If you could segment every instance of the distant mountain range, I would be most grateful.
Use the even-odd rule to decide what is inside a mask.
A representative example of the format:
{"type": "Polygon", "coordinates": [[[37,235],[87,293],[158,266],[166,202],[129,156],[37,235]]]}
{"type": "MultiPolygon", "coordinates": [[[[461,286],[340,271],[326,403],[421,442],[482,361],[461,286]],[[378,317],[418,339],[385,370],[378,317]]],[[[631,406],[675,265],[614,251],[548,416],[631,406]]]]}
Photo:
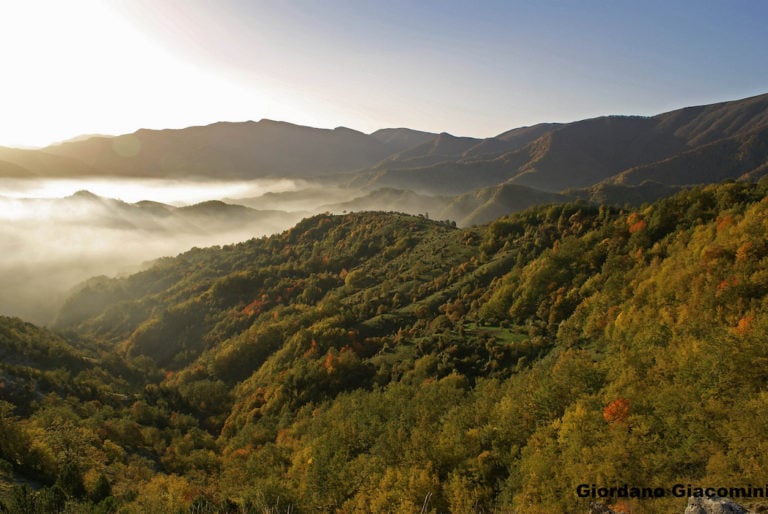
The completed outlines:
{"type": "Polygon", "coordinates": [[[463,192],[507,182],[552,192],[575,188],[588,188],[602,182],[637,185],[649,180],[672,186],[717,182],[724,179],[757,178],[765,173],[768,160],[766,133],[768,129],[768,94],[743,100],[678,110],[652,117],[607,116],[565,124],[538,125],[527,129],[519,129],[480,142],[467,148],[456,138],[449,145],[447,135],[441,134],[432,141],[408,152],[408,161],[419,165],[405,167],[402,153],[382,163],[357,179],[368,187],[405,187],[419,191],[445,194],[463,192]],[[439,160],[432,149],[439,146],[453,151],[442,151],[439,160]]]}
{"type": "Polygon", "coordinates": [[[339,214],[355,211],[386,211],[391,210],[413,214],[423,214],[434,219],[455,221],[460,226],[464,227],[486,223],[513,212],[518,212],[534,205],[560,203],[575,199],[578,195],[564,195],[535,190],[531,188],[509,184],[502,184],[454,196],[433,196],[416,193],[410,190],[387,188],[378,189],[358,198],[345,202],[322,206],[319,210],[339,214]]]}
{"type": "Polygon", "coordinates": [[[588,190],[607,183],[616,186],[600,190],[616,201],[637,197],[639,190],[625,189],[652,181],[662,186],[645,187],[639,197],[676,190],[680,186],[717,182],[727,179],[757,179],[768,171],[768,94],[740,100],[680,109],[651,117],[607,116],[563,124],[547,123],[513,129],[491,138],[479,139],[398,128],[382,129],[368,135],[348,128],[320,129],[267,120],[216,124],[173,130],[142,130],[122,136],[80,138],[38,150],[0,148],[0,176],[25,177],[117,176],[181,178],[249,179],[271,177],[322,179],[366,191],[388,188],[407,190],[423,195],[460,195],[491,187],[479,195],[493,196],[500,185],[522,186],[550,194],[576,190],[576,196],[589,197],[588,190]]]}
{"type": "Polygon", "coordinates": [[[150,201],[130,203],[115,199],[102,197],[85,190],[63,198],[44,198],[40,199],[28,198],[10,200],[16,205],[32,211],[54,212],[57,220],[82,227],[86,225],[117,230],[138,230],[146,232],[171,232],[176,235],[187,233],[222,233],[234,225],[257,223],[273,224],[280,229],[297,221],[310,213],[302,212],[288,212],[276,210],[257,210],[241,205],[231,204],[220,201],[209,201],[181,207],[150,201]]]}

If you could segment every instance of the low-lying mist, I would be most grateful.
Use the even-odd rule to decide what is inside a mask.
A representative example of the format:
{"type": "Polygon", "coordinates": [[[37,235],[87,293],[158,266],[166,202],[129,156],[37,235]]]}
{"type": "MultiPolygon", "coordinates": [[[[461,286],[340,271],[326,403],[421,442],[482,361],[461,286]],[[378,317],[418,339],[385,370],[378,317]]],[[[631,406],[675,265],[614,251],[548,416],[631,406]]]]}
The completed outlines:
{"type": "Polygon", "coordinates": [[[117,199],[127,202],[152,201],[176,205],[188,205],[205,201],[226,198],[243,198],[256,197],[269,193],[278,193],[306,189],[310,185],[303,180],[291,179],[267,179],[244,181],[178,180],[164,179],[117,178],[99,177],[77,178],[5,179],[0,180],[0,196],[11,198],[62,198],[84,190],[103,197],[117,199]]]}
{"type": "Polygon", "coordinates": [[[0,314],[15,316],[42,325],[50,324],[69,291],[82,281],[97,275],[113,276],[138,271],[150,261],[163,256],[176,255],[193,247],[229,244],[285,230],[303,218],[316,212],[320,205],[349,194],[336,189],[320,189],[304,182],[288,180],[240,182],[188,182],[157,180],[19,180],[0,182],[0,314]],[[226,203],[211,200],[227,198],[226,203]]]}

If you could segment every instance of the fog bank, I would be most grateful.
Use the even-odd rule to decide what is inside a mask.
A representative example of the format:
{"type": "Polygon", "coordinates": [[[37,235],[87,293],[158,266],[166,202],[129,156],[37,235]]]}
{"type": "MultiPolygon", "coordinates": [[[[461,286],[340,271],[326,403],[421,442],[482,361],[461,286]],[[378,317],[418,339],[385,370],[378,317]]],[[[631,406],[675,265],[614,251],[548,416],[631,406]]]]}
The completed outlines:
{"type": "Polygon", "coordinates": [[[260,210],[214,202],[177,209],[171,205],[187,205],[226,196],[254,196],[295,190],[300,185],[293,181],[223,182],[200,182],[117,180],[64,181],[60,180],[16,181],[0,183],[0,314],[14,316],[42,325],[50,324],[68,291],[84,280],[97,275],[113,276],[138,271],[149,261],[160,257],[176,255],[193,247],[229,244],[285,230],[311,213],[307,211],[260,210]],[[86,188],[91,192],[73,193],[86,188]]]}
{"type": "Polygon", "coordinates": [[[126,202],[152,201],[177,205],[188,205],[205,201],[227,198],[240,198],[255,197],[268,193],[279,193],[307,188],[307,183],[301,180],[287,179],[266,179],[243,181],[221,181],[121,178],[82,177],[62,179],[54,178],[26,179],[0,178],[0,196],[11,198],[62,198],[83,190],[89,191],[99,196],[122,200],[126,202]]]}

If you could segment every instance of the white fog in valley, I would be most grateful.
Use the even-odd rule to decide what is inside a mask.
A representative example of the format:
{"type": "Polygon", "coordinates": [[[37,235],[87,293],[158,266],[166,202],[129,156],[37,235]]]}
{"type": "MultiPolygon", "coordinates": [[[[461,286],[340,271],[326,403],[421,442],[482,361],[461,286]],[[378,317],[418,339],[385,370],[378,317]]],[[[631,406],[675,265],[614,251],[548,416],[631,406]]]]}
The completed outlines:
{"type": "Polygon", "coordinates": [[[191,248],[229,244],[279,232],[288,228],[303,218],[319,211],[323,204],[348,200],[351,193],[345,189],[324,188],[299,181],[286,180],[235,182],[88,179],[84,180],[7,180],[0,183],[0,314],[14,316],[46,326],[52,322],[61,303],[72,289],[88,278],[100,275],[114,276],[139,271],[155,258],[176,255],[191,248]]]}
{"type": "Polygon", "coordinates": [[[279,193],[307,188],[305,181],[288,179],[239,181],[206,181],[158,179],[110,178],[89,178],[4,179],[0,180],[0,196],[8,198],[59,198],[71,195],[79,191],[88,191],[99,196],[121,200],[127,202],[152,201],[174,205],[186,205],[225,198],[257,197],[267,193],[279,193]]]}

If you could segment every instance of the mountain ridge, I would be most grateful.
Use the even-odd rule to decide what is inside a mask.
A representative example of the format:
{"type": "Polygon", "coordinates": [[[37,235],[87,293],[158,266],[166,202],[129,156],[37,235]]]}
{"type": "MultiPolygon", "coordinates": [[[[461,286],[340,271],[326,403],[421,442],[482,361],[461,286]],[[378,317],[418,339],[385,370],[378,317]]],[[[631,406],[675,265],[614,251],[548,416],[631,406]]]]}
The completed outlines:
{"type": "MultiPolygon", "coordinates": [[[[477,180],[465,180],[464,189],[487,187],[488,173],[502,180],[551,192],[557,192],[572,188],[588,187],[633,168],[661,161],[728,137],[741,137],[768,124],[768,94],[743,99],[702,106],[685,108],[649,117],[633,116],[605,116],[563,124],[538,125],[537,137],[510,151],[474,160],[463,158],[408,170],[410,175],[419,176],[418,183],[423,187],[438,183],[434,192],[445,193],[445,182],[457,180],[457,175],[469,174],[478,176],[477,180]]],[[[388,168],[382,163],[377,174],[371,176],[369,187],[408,185],[413,179],[408,177],[397,167],[388,168]]],[[[669,179],[665,182],[676,185],[707,182],[705,178],[691,181],[688,177],[675,180],[676,169],[669,169],[669,179]]],[[[486,144],[493,148],[493,137],[480,145],[486,144]]],[[[682,170],[691,164],[679,161],[682,170]]]]}
{"type": "Polygon", "coordinates": [[[346,128],[318,129],[285,122],[263,119],[258,122],[222,122],[182,129],[140,129],[132,134],[65,143],[43,149],[43,152],[70,157],[78,156],[92,167],[122,176],[182,177],[207,177],[223,179],[257,178],[268,176],[298,176],[309,177],[331,173],[348,172],[370,165],[387,156],[391,152],[383,143],[361,132],[346,128]]]}
{"type": "Polygon", "coordinates": [[[421,195],[457,195],[509,183],[551,193],[588,188],[607,181],[637,185],[648,180],[672,186],[684,186],[728,179],[754,180],[765,174],[763,128],[768,126],[768,93],[739,100],[683,108],[651,116],[605,116],[566,123],[544,123],[512,129],[484,139],[438,134],[404,128],[380,129],[368,135],[350,128],[320,129],[272,120],[216,123],[182,129],[139,130],[131,134],[66,142],[37,150],[0,149],[0,173],[9,177],[123,176],[238,180],[271,177],[325,180],[325,184],[347,186],[371,191],[383,188],[410,189],[421,195]],[[712,170],[715,162],[719,162],[719,171],[712,170]],[[739,152],[750,154],[747,161],[739,152]]]}

